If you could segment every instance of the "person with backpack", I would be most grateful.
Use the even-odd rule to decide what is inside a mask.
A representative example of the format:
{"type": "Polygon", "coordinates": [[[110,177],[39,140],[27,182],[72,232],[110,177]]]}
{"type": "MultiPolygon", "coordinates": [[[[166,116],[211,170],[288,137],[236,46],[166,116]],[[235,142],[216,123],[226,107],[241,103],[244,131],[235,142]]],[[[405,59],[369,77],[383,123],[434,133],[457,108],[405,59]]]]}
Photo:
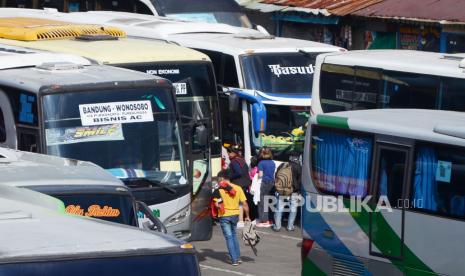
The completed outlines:
{"type": "Polygon", "coordinates": [[[260,201],[258,205],[259,221],[256,226],[259,227],[270,227],[273,225],[269,219],[269,213],[266,207],[265,210],[265,197],[269,196],[274,186],[274,179],[275,165],[271,149],[265,147],[261,149],[259,156],[258,171],[258,176],[261,180],[260,191],[260,201]]]}
{"type": "Polygon", "coordinates": [[[301,176],[302,170],[299,158],[296,154],[290,156],[289,162],[283,163],[277,169],[275,177],[275,188],[278,201],[277,209],[274,214],[274,220],[275,222],[272,228],[273,231],[279,232],[281,228],[281,224],[282,216],[285,206],[289,206],[290,210],[288,220],[287,231],[294,231],[294,224],[297,213],[298,201],[300,196],[301,180],[301,176]]]}
{"type": "Polygon", "coordinates": [[[214,206],[212,210],[213,215],[217,217],[219,221],[226,242],[232,265],[236,266],[241,263],[240,254],[240,248],[236,233],[240,210],[239,206],[241,202],[245,215],[245,220],[250,222],[249,215],[249,209],[245,195],[241,187],[230,182],[230,170],[226,169],[219,172],[217,176],[217,180],[218,184],[216,189],[213,191],[212,202],[214,206]]]}

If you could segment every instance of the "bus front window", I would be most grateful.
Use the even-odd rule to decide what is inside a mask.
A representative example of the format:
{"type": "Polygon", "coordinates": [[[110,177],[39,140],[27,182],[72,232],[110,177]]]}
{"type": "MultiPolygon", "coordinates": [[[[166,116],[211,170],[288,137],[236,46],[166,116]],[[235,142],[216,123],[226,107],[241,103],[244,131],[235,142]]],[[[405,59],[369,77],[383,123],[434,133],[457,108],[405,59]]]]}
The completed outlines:
{"type": "MultiPolygon", "coordinates": [[[[181,148],[181,141],[175,111],[174,101],[170,90],[165,88],[154,89],[101,91],[66,93],[59,93],[43,96],[43,105],[46,149],[48,154],[81,160],[90,161],[106,169],[117,177],[126,180],[140,180],[134,188],[169,187],[174,188],[187,185],[184,166],[184,158],[181,148]]],[[[129,185],[133,182],[124,181],[129,185]]]]}
{"type": "MultiPolygon", "coordinates": [[[[211,63],[207,62],[191,61],[193,62],[163,63],[153,63],[140,65],[136,64],[128,65],[123,66],[128,69],[144,72],[152,75],[156,75],[170,80],[176,89],[176,96],[181,115],[182,126],[191,126],[194,121],[197,124],[205,124],[207,128],[212,130],[212,134],[211,141],[219,140],[219,125],[218,102],[216,92],[216,88],[213,70],[211,63]]],[[[185,141],[192,140],[192,150],[197,153],[202,149],[195,139],[191,139],[192,130],[187,127],[183,127],[184,137],[185,141]]],[[[213,155],[220,154],[220,147],[211,149],[213,155]]]]}
{"type": "Polygon", "coordinates": [[[319,53],[293,52],[295,53],[267,53],[246,55],[241,58],[244,75],[244,79],[246,88],[257,90],[267,93],[284,94],[304,94],[310,97],[312,89],[314,67],[316,57],[319,53]]]}
{"type": "Polygon", "coordinates": [[[266,132],[256,135],[255,144],[260,147],[265,146],[271,147],[274,150],[275,154],[283,157],[277,157],[280,159],[286,159],[289,152],[302,153],[306,125],[309,117],[309,107],[305,107],[276,105],[266,105],[267,121],[266,132]]]}

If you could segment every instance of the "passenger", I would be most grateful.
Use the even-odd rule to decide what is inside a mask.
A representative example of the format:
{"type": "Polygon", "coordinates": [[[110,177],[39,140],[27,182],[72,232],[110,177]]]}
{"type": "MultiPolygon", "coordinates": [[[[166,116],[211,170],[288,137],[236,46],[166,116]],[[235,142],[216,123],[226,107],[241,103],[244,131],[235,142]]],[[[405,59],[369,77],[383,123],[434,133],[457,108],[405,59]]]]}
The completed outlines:
{"type": "Polygon", "coordinates": [[[226,243],[231,260],[231,265],[236,266],[241,263],[240,254],[240,248],[236,233],[237,225],[239,218],[240,209],[239,206],[241,202],[245,213],[245,220],[250,222],[249,215],[249,210],[246,198],[241,187],[230,182],[230,170],[223,170],[218,173],[219,190],[218,188],[219,197],[214,195],[214,199],[217,203],[217,208],[222,207],[223,212],[218,212],[218,216],[221,228],[226,241],[226,243]],[[222,206],[219,206],[221,202],[222,206]]]}
{"type": "Polygon", "coordinates": [[[278,200],[278,206],[277,210],[274,214],[275,223],[272,229],[274,231],[280,231],[281,226],[282,214],[286,205],[290,207],[287,227],[287,231],[294,231],[294,225],[295,219],[297,214],[298,202],[300,196],[301,182],[301,177],[302,169],[300,160],[298,155],[294,153],[290,155],[289,160],[290,169],[292,176],[292,194],[289,196],[283,196],[278,193],[276,193],[278,200]]]}
{"type": "Polygon", "coordinates": [[[275,164],[271,150],[265,146],[260,152],[259,159],[258,167],[259,171],[259,179],[261,179],[260,194],[260,201],[258,205],[259,223],[257,223],[257,227],[270,227],[273,225],[269,219],[269,215],[268,208],[265,209],[265,197],[269,196],[274,186],[274,174],[276,165],[275,164]]]}
{"type": "Polygon", "coordinates": [[[253,223],[256,224],[255,219],[257,218],[258,214],[257,206],[259,201],[260,201],[260,182],[258,178],[258,156],[252,156],[250,163],[250,166],[249,175],[252,182],[247,192],[246,193],[247,200],[249,203],[253,202],[253,204],[249,204],[250,214],[250,219],[254,221],[253,223]]]}
{"type": "MultiPolygon", "coordinates": [[[[240,146],[236,145],[229,148],[228,153],[230,161],[229,168],[231,172],[231,181],[242,188],[244,194],[247,194],[251,181],[249,174],[249,168],[241,153],[240,146]]],[[[241,228],[244,226],[243,216],[243,212],[242,207],[239,218],[238,227],[241,228]]]]}
{"type": "Polygon", "coordinates": [[[249,175],[251,180],[253,180],[253,179],[258,172],[258,157],[254,156],[251,157],[250,166],[249,175]]]}

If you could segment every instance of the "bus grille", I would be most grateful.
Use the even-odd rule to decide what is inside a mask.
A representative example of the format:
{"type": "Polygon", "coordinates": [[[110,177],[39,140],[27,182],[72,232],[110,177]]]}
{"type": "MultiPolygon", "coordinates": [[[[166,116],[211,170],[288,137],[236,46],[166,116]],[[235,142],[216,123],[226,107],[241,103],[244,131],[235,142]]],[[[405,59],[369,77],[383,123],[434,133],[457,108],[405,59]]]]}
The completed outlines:
{"type": "Polygon", "coordinates": [[[351,261],[341,258],[335,257],[333,261],[333,275],[336,276],[361,276],[365,275],[365,268],[363,264],[364,263],[351,261]]]}

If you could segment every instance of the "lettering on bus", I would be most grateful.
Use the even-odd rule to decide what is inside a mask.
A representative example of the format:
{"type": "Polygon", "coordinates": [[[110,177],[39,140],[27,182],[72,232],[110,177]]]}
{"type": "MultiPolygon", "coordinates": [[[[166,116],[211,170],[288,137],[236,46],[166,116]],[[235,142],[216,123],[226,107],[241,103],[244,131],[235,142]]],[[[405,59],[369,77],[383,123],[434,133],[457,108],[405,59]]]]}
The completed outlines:
{"type": "Polygon", "coordinates": [[[176,75],[180,74],[180,70],[178,69],[153,69],[149,70],[146,70],[146,73],[152,75],[176,75]]]}
{"type": "Polygon", "coordinates": [[[50,129],[46,129],[46,142],[47,146],[67,144],[88,142],[109,141],[124,140],[123,130],[121,124],[112,124],[106,125],[84,127],[55,128],[50,129]]]}
{"type": "Polygon", "coordinates": [[[309,66],[291,67],[282,67],[278,64],[273,64],[275,65],[268,65],[272,73],[278,77],[282,75],[295,75],[299,74],[303,75],[308,74],[313,74],[314,72],[314,67],[311,63],[309,66]]]}
{"type": "Polygon", "coordinates": [[[120,214],[120,210],[106,205],[102,207],[100,205],[96,204],[88,207],[86,212],[80,205],[68,205],[65,209],[67,213],[77,215],[91,217],[95,217],[99,218],[104,217],[118,217],[120,214]]]}
{"type": "Polygon", "coordinates": [[[80,104],[79,107],[81,122],[83,126],[102,125],[112,123],[126,123],[149,122],[154,120],[153,117],[151,102],[147,100],[142,101],[119,102],[86,104],[80,104]]]}

